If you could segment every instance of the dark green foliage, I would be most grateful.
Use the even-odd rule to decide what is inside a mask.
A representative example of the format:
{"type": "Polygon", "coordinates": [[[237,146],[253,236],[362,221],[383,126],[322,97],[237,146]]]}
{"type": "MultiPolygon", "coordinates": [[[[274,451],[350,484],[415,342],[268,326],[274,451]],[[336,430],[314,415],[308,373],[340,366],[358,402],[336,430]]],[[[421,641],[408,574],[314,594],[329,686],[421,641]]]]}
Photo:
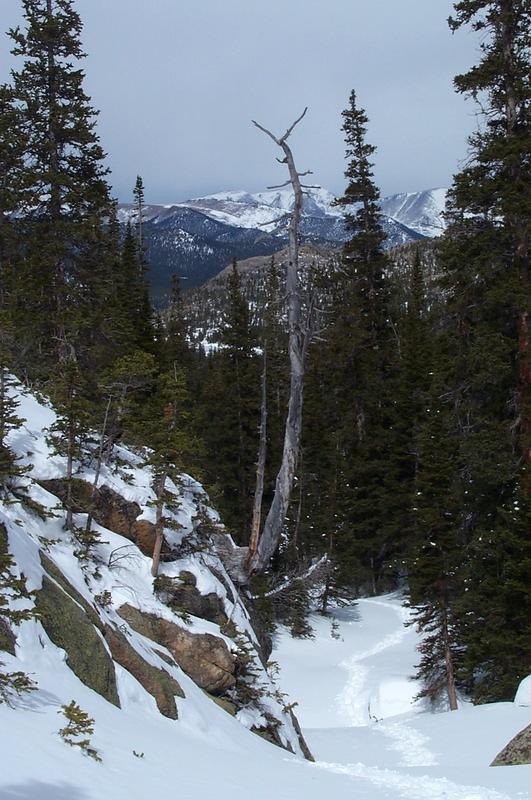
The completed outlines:
{"type": "Polygon", "coordinates": [[[348,183],[344,196],[336,202],[347,209],[345,221],[351,237],[344,247],[341,261],[331,274],[329,322],[323,343],[314,347],[310,354],[304,457],[305,471],[310,473],[308,488],[312,496],[310,503],[305,503],[305,515],[316,534],[324,539],[313,543],[322,552],[323,544],[337,564],[330,578],[338,586],[353,585],[375,591],[383,585],[383,568],[395,549],[396,530],[392,522],[392,507],[398,478],[393,472],[395,374],[398,357],[395,337],[390,318],[390,288],[386,273],[390,264],[381,246],[385,238],[380,224],[378,204],[379,194],[372,180],[372,166],[369,160],[375,148],[365,142],[367,116],[357,105],[354,91],[343,115],[348,164],[346,172],[348,183]]]}
{"type": "MultiPolygon", "coordinates": [[[[0,523],[0,649],[6,649],[13,654],[15,638],[12,634],[10,626],[18,626],[21,622],[34,618],[34,609],[10,609],[10,601],[14,599],[31,599],[32,593],[27,589],[25,577],[22,573],[18,577],[14,574],[15,564],[13,558],[9,552],[7,531],[4,526],[0,523]]],[[[15,695],[19,695],[37,688],[35,684],[27,675],[20,671],[5,673],[0,669],[0,702],[10,703],[15,695]]],[[[0,668],[4,665],[0,661],[0,668]]]]}
{"type": "Polygon", "coordinates": [[[257,343],[252,329],[248,304],[241,291],[240,278],[235,262],[228,284],[228,309],[221,327],[222,348],[208,359],[202,382],[199,417],[200,430],[208,455],[205,473],[207,487],[218,502],[224,521],[235,531],[238,541],[245,544],[249,535],[254,487],[254,473],[258,442],[260,378],[260,360],[253,351],[257,343]]]}
{"type": "Polygon", "coordinates": [[[103,760],[96,749],[91,746],[90,737],[94,732],[94,720],[87,715],[73,699],[68,705],[63,705],[58,713],[62,713],[67,720],[67,724],[61,729],[58,732],[65,743],[71,746],[79,747],[83,753],[99,762],[103,760]]]}
{"type": "Polygon", "coordinates": [[[8,434],[21,426],[24,420],[17,416],[18,401],[14,395],[14,388],[16,383],[8,372],[1,359],[2,353],[2,339],[5,333],[1,332],[0,337],[0,497],[14,491],[20,491],[21,487],[19,479],[28,471],[29,467],[24,467],[19,464],[19,460],[8,444],[7,439],[8,434]]]}
{"type": "Polygon", "coordinates": [[[531,177],[529,154],[531,150],[529,32],[531,25],[531,5],[528,0],[471,2],[456,2],[452,29],[469,23],[482,34],[481,61],[467,73],[456,78],[456,90],[480,97],[487,116],[485,128],[471,138],[472,160],[456,178],[449,201],[449,228],[442,252],[443,282],[447,298],[449,363],[445,375],[453,410],[452,426],[459,432],[459,453],[453,468],[463,500],[462,533],[467,544],[466,587],[461,599],[461,643],[466,651],[460,678],[470,686],[477,701],[511,698],[521,677],[530,671],[529,639],[531,635],[531,592],[524,571],[529,565],[530,496],[529,471],[530,402],[529,299],[527,235],[531,208],[528,189],[531,177]]]}
{"type": "Polygon", "coordinates": [[[95,114],[83,89],[83,71],[74,63],[84,56],[80,43],[81,21],[70,0],[58,0],[50,5],[44,0],[23,0],[25,28],[10,31],[14,55],[24,58],[23,67],[13,72],[13,100],[24,142],[24,168],[13,186],[17,212],[22,216],[18,225],[24,248],[19,277],[20,286],[19,325],[26,347],[26,360],[43,374],[49,363],[43,355],[51,355],[51,346],[62,359],[72,347],[78,350],[85,335],[89,334],[94,299],[101,296],[102,287],[94,281],[100,263],[99,230],[109,209],[109,201],[104,156],[95,131],[95,114]]]}

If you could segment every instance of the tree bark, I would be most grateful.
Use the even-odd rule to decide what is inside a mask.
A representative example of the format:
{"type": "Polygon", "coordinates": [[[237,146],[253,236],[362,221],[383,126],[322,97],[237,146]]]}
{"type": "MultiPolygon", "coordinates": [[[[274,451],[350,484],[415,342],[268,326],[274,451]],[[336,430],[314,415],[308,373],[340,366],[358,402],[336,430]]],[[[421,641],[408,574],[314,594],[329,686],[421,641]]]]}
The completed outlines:
{"type": "Polygon", "coordinates": [[[248,561],[252,559],[256,552],[260,534],[261,512],[264,487],[265,471],[267,451],[267,347],[264,343],[263,368],[261,382],[261,388],[262,392],[261,401],[261,413],[259,447],[257,465],[256,478],[256,482],[250,540],[249,542],[248,561]]]}
{"type": "Polygon", "coordinates": [[[164,496],[167,474],[166,472],[163,472],[159,479],[156,496],[155,541],[153,553],[151,573],[153,577],[157,577],[159,568],[163,539],[163,534],[164,520],[163,516],[164,496]]]}

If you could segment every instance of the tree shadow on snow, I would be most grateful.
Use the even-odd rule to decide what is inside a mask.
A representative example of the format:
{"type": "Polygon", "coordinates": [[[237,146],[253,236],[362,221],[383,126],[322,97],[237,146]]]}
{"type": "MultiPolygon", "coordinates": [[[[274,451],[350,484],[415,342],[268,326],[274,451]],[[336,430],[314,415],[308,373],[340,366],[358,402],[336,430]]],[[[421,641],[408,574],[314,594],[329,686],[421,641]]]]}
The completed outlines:
{"type": "Polygon", "coordinates": [[[0,800],[88,800],[88,796],[84,790],[72,784],[63,783],[59,784],[55,784],[38,781],[30,781],[23,784],[19,784],[0,787],[0,800]]]}

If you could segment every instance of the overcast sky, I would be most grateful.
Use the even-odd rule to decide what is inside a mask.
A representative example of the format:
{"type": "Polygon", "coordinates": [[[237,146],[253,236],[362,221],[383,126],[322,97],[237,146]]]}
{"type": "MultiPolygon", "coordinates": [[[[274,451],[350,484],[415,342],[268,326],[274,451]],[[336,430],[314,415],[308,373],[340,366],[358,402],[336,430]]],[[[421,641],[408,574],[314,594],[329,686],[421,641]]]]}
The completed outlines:
{"type": "MultiPolygon", "coordinates": [[[[449,0],[149,0],[77,0],[76,6],[84,22],[86,89],[100,113],[99,132],[111,166],[114,192],[122,202],[128,200],[137,174],[143,175],[148,202],[169,203],[217,191],[239,189],[255,191],[285,179],[273,143],[251,125],[253,118],[280,134],[307,104],[309,112],[291,140],[299,169],[314,169],[313,181],[338,194],[343,189],[344,151],[340,117],[353,87],[370,119],[368,139],[379,148],[375,156],[375,175],[383,195],[448,185],[467,152],[466,138],[475,125],[474,108],[453,92],[452,77],[478,60],[476,36],[465,31],[452,35],[445,22],[453,7],[449,0]]],[[[20,21],[21,0],[0,0],[4,30],[20,21]]],[[[5,54],[10,42],[5,38],[0,76],[5,81],[12,61],[5,54]]]]}

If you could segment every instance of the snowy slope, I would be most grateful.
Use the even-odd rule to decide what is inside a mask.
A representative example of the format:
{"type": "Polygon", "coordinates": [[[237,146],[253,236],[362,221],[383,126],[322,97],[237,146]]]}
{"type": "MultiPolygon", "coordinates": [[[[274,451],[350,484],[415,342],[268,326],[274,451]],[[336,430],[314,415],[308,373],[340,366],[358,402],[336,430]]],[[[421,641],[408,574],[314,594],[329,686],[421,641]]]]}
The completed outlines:
{"type": "MultiPolygon", "coordinates": [[[[186,696],[177,700],[179,720],[162,717],[153,699],[128,671],[115,665],[121,709],[113,706],[79,680],[67,665],[65,652],[53,644],[39,620],[24,622],[18,630],[17,655],[0,654],[6,670],[24,669],[38,682],[38,689],[7,706],[0,704],[0,800],[139,800],[173,796],[189,800],[320,800],[407,800],[530,800],[531,767],[488,768],[491,759],[512,736],[530,721],[531,707],[507,703],[475,708],[463,704],[459,712],[431,715],[412,702],[416,689],[409,679],[415,659],[416,633],[403,625],[405,614],[396,596],[360,600],[357,606],[335,611],[340,638],[331,638],[331,619],[314,617],[315,640],[293,640],[283,631],[274,656],[281,666],[280,685],[291,697],[281,700],[265,671],[260,678],[265,690],[264,707],[281,718],[283,702],[300,699],[297,711],[318,761],[315,765],[272,745],[245,729],[258,719],[255,711],[237,720],[218,707],[179,667],[164,663],[146,638],[128,628],[128,642],[151,663],[174,674],[186,696]],[[77,749],[66,745],[56,732],[65,723],[59,708],[74,699],[95,721],[92,743],[103,759],[98,764],[77,749]]],[[[118,535],[100,527],[103,543],[98,546],[98,576],[74,558],[72,537],[62,529],[63,516],[58,499],[31,480],[30,494],[57,515],[44,521],[19,503],[0,504],[0,522],[8,529],[10,549],[33,590],[41,586],[43,568],[38,554],[43,549],[87,602],[94,604],[96,594],[105,589],[111,593],[112,605],[98,612],[110,624],[125,624],[114,609],[125,600],[164,617],[172,613],[153,596],[150,560],[118,535]],[[108,567],[111,550],[126,544],[132,551],[118,569],[108,567]]],[[[58,477],[65,471],[62,459],[50,454],[43,430],[55,420],[53,410],[30,394],[24,394],[19,412],[27,421],[11,438],[11,445],[33,468],[33,477],[58,477]]],[[[183,568],[194,572],[200,591],[216,591],[239,629],[252,635],[248,618],[226,573],[222,585],[210,569],[224,570],[214,554],[198,553],[161,565],[165,575],[173,575],[183,568]],[[232,587],[234,602],[229,598],[224,583],[232,587]]],[[[121,447],[119,468],[105,468],[101,480],[125,497],[138,503],[145,518],[153,517],[151,477],[136,455],[121,447]]],[[[170,487],[180,498],[178,539],[189,531],[198,510],[216,519],[199,484],[185,476],[181,486],[170,487]]],[[[195,632],[211,632],[223,636],[216,624],[194,618],[184,624],[195,632]]],[[[283,717],[282,735],[296,745],[289,719],[283,717]]],[[[90,469],[79,473],[90,480],[90,469]]]]}
{"type": "Polygon", "coordinates": [[[384,198],[381,203],[383,213],[426,237],[438,237],[444,232],[446,225],[444,214],[447,190],[442,187],[414,193],[403,193],[384,198]]]}
{"type": "Polygon", "coordinates": [[[283,689],[299,700],[297,713],[307,740],[321,770],[372,784],[374,798],[389,797],[417,800],[521,800],[531,797],[531,767],[490,768],[489,764],[510,739],[531,722],[531,708],[516,703],[499,703],[476,707],[462,701],[457,712],[432,713],[414,700],[419,687],[411,679],[418,656],[415,650],[417,635],[412,627],[403,627],[408,615],[397,595],[360,599],[355,607],[335,610],[332,618],[338,623],[337,638],[331,636],[331,619],[315,615],[311,620],[315,633],[315,639],[293,640],[285,629],[278,637],[273,655],[281,667],[279,680],[283,689]]]}

